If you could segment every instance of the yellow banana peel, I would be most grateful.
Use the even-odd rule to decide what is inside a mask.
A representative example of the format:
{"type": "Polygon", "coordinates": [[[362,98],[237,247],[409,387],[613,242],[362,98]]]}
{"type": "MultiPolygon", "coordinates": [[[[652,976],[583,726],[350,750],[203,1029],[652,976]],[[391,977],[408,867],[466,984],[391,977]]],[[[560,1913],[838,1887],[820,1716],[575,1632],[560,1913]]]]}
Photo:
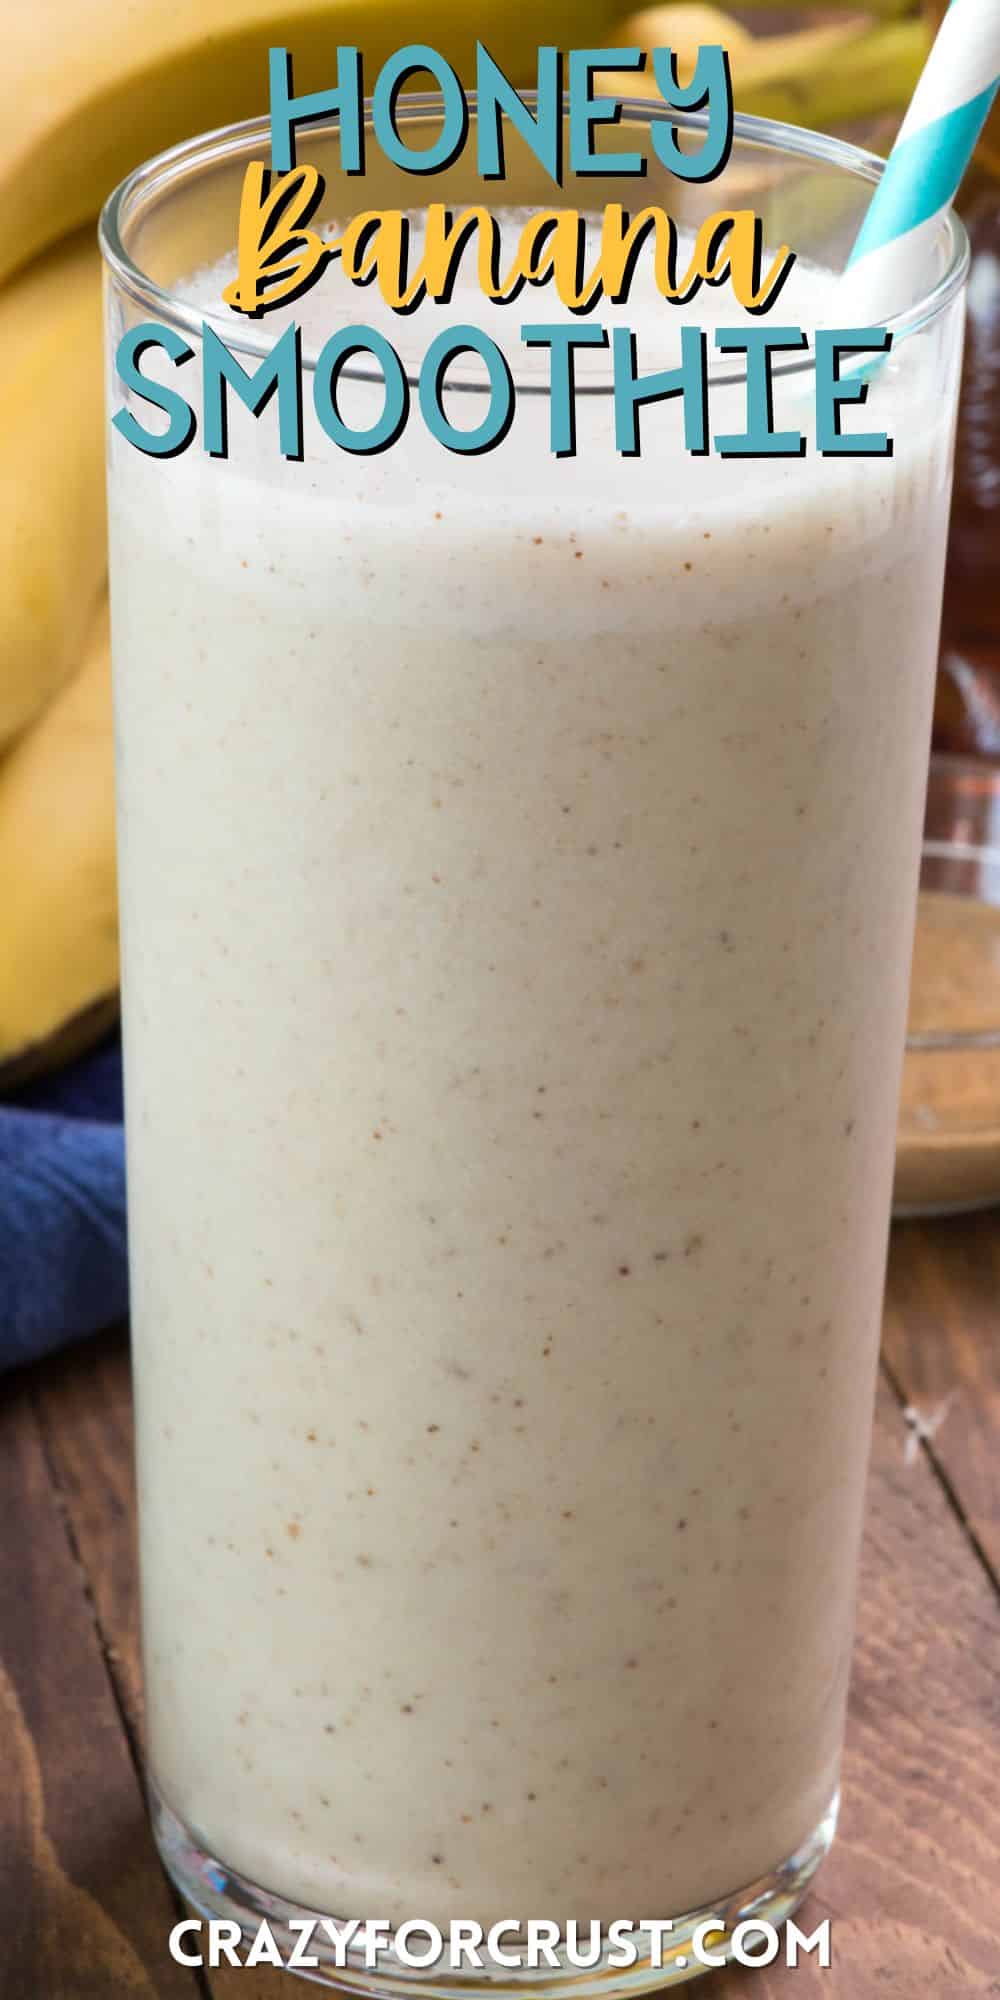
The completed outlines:
{"type": "MultiPolygon", "coordinates": [[[[897,20],[913,13],[920,0],[863,0],[863,11],[868,17],[881,21],[897,20]]],[[[781,10],[797,14],[818,9],[828,11],[831,7],[842,7],[847,11],[858,11],[859,0],[781,0],[781,10]]],[[[740,0],[741,6],[751,14],[756,7],[770,7],[770,0],[740,0]]]]}
{"type": "MultiPolygon", "coordinates": [[[[699,46],[712,41],[729,49],[735,105],[740,111],[821,130],[903,107],[911,95],[927,53],[929,33],[920,18],[875,25],[859,15],[776,36],[756,36],[716,8],[682,3],[656,6],[624,19],[615,32],[616,45],[668,46],[675,52],[680,82],[690,80],[699,46]]],[[[657,100],[661,94],[650,70],[628,80],[628,94],[657,100]]],[[[610,94],[622,93],[622,78],[609,72],[595,80],[598,88],[610,94]]]]}
{"type": "Polygon", "coordinates": [[[106,563],[103,481],[104,446],[101,383],[101,323],[99,259],[91,231],[50,254],[0,290],[0,654],[0,750],[27,725],[72,670],[93,611],[106,563]]]}
{"type": "Polygon", "coordinates": [[[928,52],[928,32],[922,19],[887,23],[865,34],[853,36],[838,52],[835,60],[827,59],[809,70],[751,79],[743,90],[735,89],[739,110],[820,131],[834,130],[839,126],[902,110],[912,95],[928,52]]]}
{"type": "Polygon", "coordinates": [[[0,761],[0,910],[3,914],[3,951],[0,957],[0,1083],[19,1080],[83,1046],[115,1016],[118,979],[113,772],[108,611],[106,596],[91,621],[77,671],[35,724],[0,761]]]}
{"type": "MultiPolygon", "coordinates": [[[[694,64],[699,46],[717,44],[728,49],[732,65],[752,52],[759,39],[746,26],[729,14],[703,0],[676,0],[676,4],[660,4],[631,13],[616,26],[613,37],[614,46],[636,46],[648,52],[655,47],[670,47],[678,58],[678,73],[682,82],[689,80],[687,73],[694,64]]],[[[622,94],[646,94],[639,89],[633,90],[633,78],[618,77],[616,88],[622,94]]],[[[658,94],[653,79],[644,73],[636,76],[634,83],[652,94],[658,94]]]]}
{"type": "Polygon", "coordinates": [[[408,41],[430,42],[471,79],[477,30],[515,82],[532,80],[539,40],[564,46],[603,46],[622,7],[613,0],[547,0],[541,19],[519,0],[495,0],[479,15],[463,0],[391,0],[174,0],[51,0],[51,5],[12,5],[3,26],[4,115],[0,123],[0,278],[95,213],[118,180],[145,158],[200,131],[267,111],[267,49],[272,44],[292,50],[296,93],[332,86],[338,43],[362,48],[369,82],[386,57],[408,41]]]}
{"type": "Polygon", "coordinates": [[[870,24],[856,16],[787,34],[753,37],[750,49],[738,51],[733,59],[732,69],[736,102],[742,107],[742,98],[751,87],[769,82],[816,75],[825,65],[838,61],[845,48],[868,35],[870,24]]]}

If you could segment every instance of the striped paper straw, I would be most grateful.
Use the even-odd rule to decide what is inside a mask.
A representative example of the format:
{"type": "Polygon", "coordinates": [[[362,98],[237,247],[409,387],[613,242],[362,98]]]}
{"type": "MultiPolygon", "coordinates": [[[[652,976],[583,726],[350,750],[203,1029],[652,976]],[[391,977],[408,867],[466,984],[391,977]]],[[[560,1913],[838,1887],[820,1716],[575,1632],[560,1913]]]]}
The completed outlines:
{"type": "Polygon", "coordinates": [[[876,324],[904,308],[927,287],[932,245],[939,220],[952,201],[968,166],[1000,81],[1000,0],[954,0],[946,13],[855,244],[839,291],[841,303],[846,293],[857,317],[876,324]]]}

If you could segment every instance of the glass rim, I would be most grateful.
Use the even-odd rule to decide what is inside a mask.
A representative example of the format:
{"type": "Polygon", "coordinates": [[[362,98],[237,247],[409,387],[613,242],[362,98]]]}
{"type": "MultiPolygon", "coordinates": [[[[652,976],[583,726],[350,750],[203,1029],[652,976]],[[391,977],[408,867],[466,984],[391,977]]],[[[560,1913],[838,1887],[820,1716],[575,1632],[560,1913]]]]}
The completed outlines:
{"type": "MultiPolygon", "coordinates": [[[[172,327],[199,338],[204,320],[225,329],[226,344],[232,351],[261,361],[272,351],[273,342],[247,330],[249,324],[241,315],[206,312],[187,303],[179,292],[161,286],[139,267],[125,247],[124,235],[133,210],[199,167],[208,167],[240,154],[259,138],[269,150],[271,125],[268,113],[202,133],[155,154],[131,171],[107,197],[100,214],[97,233],[104,264],[120,288],[172,327]]],[[[885,159],[847,140],[780,121],[737,112],[733,119],[733,142],[796,156],[835,168],[875,187],[885,171],[885,159]]],[[[949,206],[938,219],[938,228],[947,234],[948,253],[943,274],[904,311],[879,319],[895,343],[935,322],[963,289],[971,260],[969,237],[955,209],[949,206]]],[[[680,131],[703,132],[708,129],[708,112],[679,110],[644,99],[621,97],[617,126],[667,122],[680,131]]],[[[443,107],[440,92],[413,93],[395,108],[397,125],[412,124],[443,107]]],[[[811,351],[807,356],[774,357],[773,376],[811,372],[815,361],[811,351]]],[[[349,362],[341,370],[346,379],[381,380],[378,371],[349,362]]],[[[612,395],[612,382],[577,383],[577,395],[612,395]]],[[[322,138],[338,130],[335,117],[310,124],[312,134],[322,138]]],[[[451,381],[450,390],[489,393],[482,381],[451,381]]],[[[550,395],[549,382],[520,382],[519,393],[550,395]]],[[[720,384],[744,379],[742,370],[712,377],[720,384]]],[[[364,99],[365,131],[372,131],[372,99],[364,99]]],[[[477,94],[465,91],[471,119],[476,116],[477,94]]],[[[302,353],[303,373],[315,371],[315,357],[302,353]]],[[[537,103],[537,92],[525,89],[520,94],[528,107],[537,103]]],[[[404,371],[412,384],[416,378],[404,360],[404,371]]]]}

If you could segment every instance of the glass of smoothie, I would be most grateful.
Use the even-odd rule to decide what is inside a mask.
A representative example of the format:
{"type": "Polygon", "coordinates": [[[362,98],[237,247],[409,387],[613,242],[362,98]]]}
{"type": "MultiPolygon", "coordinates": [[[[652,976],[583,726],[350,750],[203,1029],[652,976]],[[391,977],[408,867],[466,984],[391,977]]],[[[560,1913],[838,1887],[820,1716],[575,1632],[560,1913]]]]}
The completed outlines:
{"type": "MultiPolygon", "coordinates": [[[[677,400],[643,409],[639,455],[616,451],[609,353],[579,355],[576,456],[552,455],[547,356],[519,342],[521,322],[566,318],[548,286],[494,307],[466,272],[449,302],[400,317],[331,268],[293,307],[251,321],[224,306],[245,164],[269,156],[266,122],[191,142],[134,173],[105,210],[111,410],[163,422],[112,365],[122,334],[146,320],[172,326],[192,357],[181,367],[151,349],[142,366],[199,410],[204,321],[254,370],[291,314],[303,328],[303,461],[282,459],[274,407],[256,418],[231,394],[228,453],[151,457],[111,430],[110,495],[130,1213],[149,1787],[156,1835],[175,1884],[199,1909],[291,1938],[295,1918],[384,1919],[391,1939],[376,1969],[318,1937],[321,1979],[378,1995],[411,1988],[625,1993],[691,1976],[690,1940],[701,1917],[783,1919],[800,1901],[833,1836],[873,1397],[944,559],[967,246],[950,217],[854,422],[894,438],[892,457],[821,456],[814,447],[811,352],[775,366],[775,423],[805,432],[804,458],[690,456],[677,400]],[[311,378],[324,340],[350,321],[380,326],[413,374],[441,326],[474,323],[503,346],[519,389],[509,436],[492,452],[446,450],[413,409],[391,450],[346,452],[317,421],[311,378]],[[555,1921],[560,1942],[542,1970],[411,1970],[391,1933],[415,1920],[555,1921]],[[666,1957],[615,1970],[608,1934],[614,1920],[674,1924],[666,1957]],[[592,1970],[564,1949],[570,1923],[595,1928],[592,1970]]],[[[752,206],[798,257],[773,319],[810,329],[823,319],[881,164],[840,142],[743,119],[721,180],[682,184],[651,156],[646,102],[601,136],[650,155],[640,193],[692,233],[712,210],[752,206]]],[[[364,184],[339,173],[336,130],[316,125],[299,147],[327,176],[320,228],[365,207],[407,209],[418,245],[423,203],[506,202],[505,241],[554,191],[513,134],[505,187],[478,180],[472,146],[445,174],[413,179],[372,152],[364,184]]],[[[727,285],[667,306],[640,257],[629,299],[591,317],[634,327],[641,370],[670,365],[682,320],[709,334],[711,431],[745,429],[741,359],[714,352],[713,328],[746,322],[727,285]]],[[[340,377],[339,411],[357,429],[378,422],[386,392],[363,354],[340,377]]],[[[468,355],[450,370],[443,404],[455,428],[475,429],[487,398],[482,362],[468,355]]],[[[558,204],[600,213],[629,183],[568,176],[558,204]]],[[[440,127],[432,103],[401,113],[416,148],[440,127]]]]}

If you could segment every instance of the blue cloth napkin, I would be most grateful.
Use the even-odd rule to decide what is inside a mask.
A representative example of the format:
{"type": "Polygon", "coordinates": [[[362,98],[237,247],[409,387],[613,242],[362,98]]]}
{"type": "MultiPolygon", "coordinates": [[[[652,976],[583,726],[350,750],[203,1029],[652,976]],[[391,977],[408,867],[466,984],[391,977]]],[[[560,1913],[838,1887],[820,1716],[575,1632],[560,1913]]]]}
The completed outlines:
{"type": "Polygon", "coordinates": [[[127,1309],[126,1232],[121,1057],[117,1035],[68,1068],[19,1091],[0,1104],[0,1370],[25,1362],[123,1318],[127,1309]]]}

